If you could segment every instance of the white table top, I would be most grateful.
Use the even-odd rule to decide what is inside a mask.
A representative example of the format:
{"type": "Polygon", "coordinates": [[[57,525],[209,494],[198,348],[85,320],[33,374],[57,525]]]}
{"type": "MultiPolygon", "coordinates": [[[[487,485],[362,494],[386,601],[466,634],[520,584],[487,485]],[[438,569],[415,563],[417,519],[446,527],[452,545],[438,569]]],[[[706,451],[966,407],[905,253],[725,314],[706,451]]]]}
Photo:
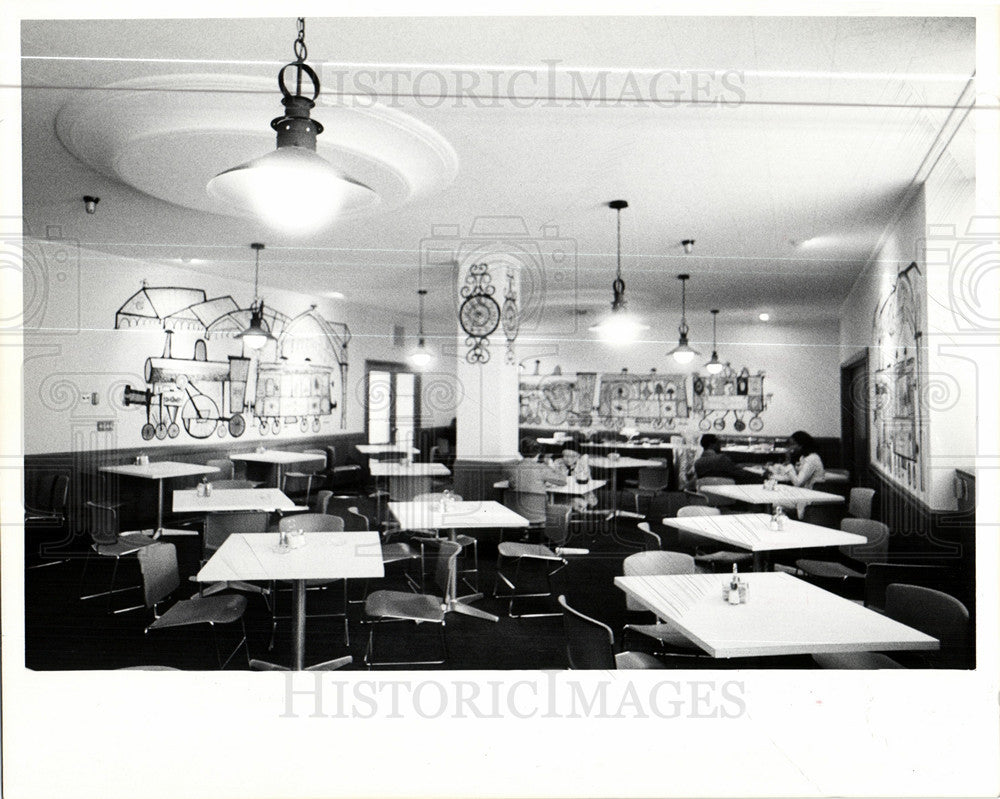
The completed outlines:
{"type": "Polygon", "coordinates": [[[366,455],[375,454],[397,453],[404,454],[408,453],[413,454],[419,454],[420,450],[413,446],[403,444],[389,443],[381,444],[359,444],[355,445],[357,450],[361,453],[366,455]]]}
{"type": "Polygon", "coordinates": [[[278,450],[266,450],[262,452],[234,453],[229,455],[230,460],[234,460],[268,463],[281,465],[301,462],[322,460],[324,456],[317,453],[307,453],[278,450]]]}
{"type": "Polygon", "coordinates": [[[440,503],[436,501],[420,502],[388,502],[388,508],[399,523],[402,530],[433,529],[510,528],[520,528],[529,526],[529,521],[505,506],[495,501],[468,501],[454,502],[448,512],[443,515],[440,511],[440,503]]]}
{"type": "Polygon", "coordinates": [[[786,518],[780,531],[769,530],[770,514],[734,514],[727,515],[685,517],[679,518],[667,517],[662,520],[663,524],[720,541],[735,547],[755,552],[802,548],[864,544],[868,540],[863,536],[786,518]]]}
{"type": "Polygon", "coordinates": [[[665,465],[664,461],[656,459],[640,459],[628,457],[623,457],[613,458],[605,456],[595,456],[589,458],[589,464],[591,468],[608,469],[621,469],[651,467],[662,467],[665,465]]]}
{"type": "Polygon", "coordinates": [[[785,447],[771,447],[765,444],[755,445],[736,444],[722,446],[720,452],[747,454],[755,454],[762,453],[767,454],[772,453],[776,455],[785,455],[789,450],[785,447]]]}
{"type": "Polygon", "coordinates": [[[211,496],[200,497],[195,489],[173,491],[173,509],[175,513],[203,513],[245,511],[263,511],[268,512],[307,509],[298,505],[277,488],[255,488],[251,489],[213,489],[211,496]]]}
{"type": "Polygon", "coordinates": [[[622,442],[618,443],[614,442],[609,443],[599,442],[587,442],[580,445],[584,447],[612,450],[633,450],[637,451],[648,450],[656,450],[675,449],[679,447],[669,442],[659,442],[655,443],[641,442],[622,442]]]}
{"type": "Polygon", "coordinates": [[[143,465],[130,464],[128,465],[100,467],[100,471],[147,479],[157,480],[214,473],[220,471],[215,467],[181,462],[165,461],[158,461],[143,465]]]}
{"type": "Polygon", "coordinates": [[[750,504],[763,505],[779,504],[786,507],[801,504],[836,504],[845,502],[844,496],[788,485],[778,485],[775,490],[765,490],[762,485],[748,484],[744,485],[711,485],[699,486],[699,493],[714,495],[750,504]]]}
{"type": "Polygon", "coordinates": [[[539,437],[535,439],[539,444],[550,445],[566,444],[569,445],[573,443],[573,438],[567,438],[543,437],[539,437]]]}
{"type": "Polygon", "coordinates": [[[741,576],[748,586],[748,603],[730,606],[722,597],[722,586],[730,578],[722,574],[616,577],[615,584],[659,617],[670,621],[687,637],[714,657],[731,657],[842,652],[939,649],[938,640],[869,609],[782,572],[763,572],[741,576]]]}
{"type": "Polygon", "coordinates": [[[450,470],[441,463],[414,463],[410,464],[386,462],[371,461],[369,465],[370,474],[375,477],[414,477],[437,476],[447,476],[451,474],[450,470]]]}
{"type": "Polygon", "coordinates": [[[375,578],[385,576],[378,533],[374,531],[359,532],[312,532],[304,534],[305,546],[279,553],[274,551],[279,539],[279,533],[231,534],[195,577],[199,582],[357,578],[375,578]]]}
{"type": "MultiPolygon", "coordinates": [[[[608,481],[591,479],[588,483],[579,483],[574,480],[568,482],[564,485],[553,485],[547,484],[545,487],[547,492],[555,494],[570,495],[584,495],[598,490],[606,485],[608,481]]],[[[510,489],[510,480],[501,480],[494,483],[493,487],[499,489],[510,489]]]]}

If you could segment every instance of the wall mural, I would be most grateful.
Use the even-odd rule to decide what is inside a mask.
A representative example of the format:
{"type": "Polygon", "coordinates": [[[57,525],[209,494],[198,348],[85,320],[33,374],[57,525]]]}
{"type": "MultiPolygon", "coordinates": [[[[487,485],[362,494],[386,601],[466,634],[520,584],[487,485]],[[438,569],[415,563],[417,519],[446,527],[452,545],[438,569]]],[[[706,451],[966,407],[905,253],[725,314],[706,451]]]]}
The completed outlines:
{"type": "Polygon", "coordinates": [[[923,277],[916,263],[912,263],[899,273],[890,293],[876,310],[873,322],[872,396],[871,401],[872,463],[910,490],[920,493],[925,492],[925,468],[922,443],[923,423],[921,416],[921,383],[920,350],[923,324],[919,298],[922,294],[923,277]]]}
{"type": "Polygon", "coordinates": [[[258,351],[244,350],[238,334],[249,325],[251,309],[239,307],[230,296],[210,298],[200,289],[142,286],[116,312],[115,329],[161,327],[166,337],[161,355],[147,357],[144,369],[145,387],[125,387],[124,404],[142,406],[146,419],[140,430],[143,440],[177,438],[182,430],[192,438],[205,439],[213,435],[241,437],[251,424],[262,435],[296,427],[301,433],[320,431],[321,418],[339,412],[341,429],[345,426],[346,386],[350,332],[345,324],[326,321],[313,306],[293,318],[267,307],[264,316],[276,340],[258,351]],[[195,337],[191,357],[175,357],[173,336],[195,337]]]}
{"type": "Polygon", "coordinates": [[[760,432],[764,426],[760,415],[767,407],[772,396],[764,393],[764,373],[751,374],[745,366],[738,372],[727,364],[721,373],[714,375],[692,375],[692,409],[699,417],[698,428],[703,431],[711,430],[724,431],[727,426],[727,418],[730,413],[733,417],[732,427],[739,434],[748,428],[752,432],[760,432]]]}

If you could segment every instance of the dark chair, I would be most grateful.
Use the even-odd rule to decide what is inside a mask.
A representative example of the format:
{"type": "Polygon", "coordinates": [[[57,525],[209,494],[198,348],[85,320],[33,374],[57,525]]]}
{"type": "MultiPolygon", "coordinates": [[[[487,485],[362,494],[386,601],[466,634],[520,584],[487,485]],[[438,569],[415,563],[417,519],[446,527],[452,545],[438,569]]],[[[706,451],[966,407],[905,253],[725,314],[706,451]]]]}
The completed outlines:
{"type": "MultiPolygon", "coordinates": [[[[117,588],[116,581],[119,564],[122,558],[137,554],[142,549],[155,543],[152,538],[138,531],[126,533],[120,533],[118,512],[115,506],[89,501],[84,504],[88,519],[88,532],[92,540],[91,549],[99,558],[112,558],[114,562],[108,590],[80,596],[81,601],[108,596],[108,612],[114,614],[141,609],[143,605],[137,605],[116,609],[112,607],[111,597],[117,594],[141,589],[139,585],[117,588]]],[[[85,577],[88,558],[84,563],[84,572],[81,581],[85,577]]]]}
{"type": "Polygon", "coordinates": [[[651,499],[668,488],[670,476],[670,468],[657,466],[640,468],[638,472],[638,481],[636,486],[625,488],[623,494],[633,496],[635,512],[639,514],[639,497],[645,497],[651,499]]]}
{"type": "MultiPolygon", "coordinates": [[[[843,518],[843,507],[839,504],[824,503],[820,504],[808,504],[802,510],[799,520],[805,523],[833,529],[838,529],[843,518]]],[[[826,489],[819,485],[815,490],[822,491],[826,489]]]]}
{"type": "Polygon", "coordinates": [[[336,449],[332,446],[325,446],[326,460],[325,485],[332,490],[340,492],[351,490],[360,490],[364,477],[364,471],[359,464],[338,463],[336,449]]]}
{"type": "Polygon", "coordinates": [[[216,482],[213,478],[217,478],[221,480],[230,480],[235,479],[234,462],[228,459],[208,459],[205,464],[208,467],[213,467],[219,470],[215,473],[209,475],[209,481],[216,482]]]}
{"type": "Polygon", "coordinates": [[[636,526],[642,538],[643,551],[655,551],[663,549],[661,537],[652,531],[648,522],[639,522],[636,526]]]}
{"type": "MultiPolygon", "coordinates": [[[[679,548],[683,550],[695,550],[695,563],[700,566],[708,567],[715,571],[730,572],[734,564],[747,568],[751,567],[753,560],[752,553],[722,550],[709,551],[719,545],[706,537],[683,531],[678,531],[678,538],[679,548]]],[[[677,510],[677,518],[697,516],[720,515],[719,507],[702,505],[688,505],[677,510]]]]}
{"type": "Polygon", "coordinates": [[[854,582],[860,587],[865,578],[864,570],[869,563],[884,563],[887,559],[889,528],[883,523],[869,519],[844,518],[841,522],[842,531],[864,536],[868,543],[839,547],[839,551],[851,565],[846,562],[809,559],[796,560],[796,566],[800,575],[824,581],[843,584],[854,582]]]}
{"type": "Polygon", "coordinates": [[[560,595],[557,602],[561,605],[567,657],[570,669],[597,669],[601,670],[622,669],[664,669],[664,665],[652,655],[639,652],[627,652],[615,653],[614,636],[610,627],[577,611],[569,606],[564,595],[560,595]]]}
{"type": "Polygon", "coordinates": [[[850,490],[847,509],[847,516],[860,519],[871,519],[872,513],[873,500],[876,493],[874,489],[861,487],[855,487],[850,490]]]}
{"type": "Polygon", "coordinates": [[[971,645],[972,633],[969,612],[963,604],[948,594],[924,587],[904,584],[891,584],[886,590],[885,614],[893,619],[939,640],[940,650],[901,653],[898,660],[883,654],[870,652],[817,654],[812,657],[822,668],[848,669],[902,668],[907,661],[917,667],[955,669],[972,668],[971,645]]]}
{"type": "MultiPolygon", "coordinates": [[[[459,533],[453,537],[447,536],[449,540],[459,543],[462,548],[462,557],[465,558],[465,553],[471,548],[473,555],[473,562],[471,567],[458,569],[459,579],[463,580],[474,592],[478,592],[479,575],[478,556],[478,539],[471,535],[459,533]],[[461,575],[473,575],[474,582],[461,575]]],[[[426,531],[412,531],[411,540],[416,542],[420,545],[421,573],[421,584],[425,576],[423,572],[425,558],[424,549],[427,544],[432,545],[446,537],[441,530],[428,530],[426,531]]],[[[412,501],[438,503],[446,496],[444,492],[429,492],[414,496],[412,501]]],[[[461,496],[451,493],[450,498],[457,503],[463,501],[461,496]]]]}
{"type": "Polygon", "coordinates": [[[370,625],[368,646],[363,660],[368,667],[386,665],[434,665],[444,663],[447,659],[447,642],[445,634],[445,597],[454,596],[456,581],[455,565],[461,548],[456,542],[442,541],[439,546],[436,560],[435,579],[442,592],[440,596],[388,590],[380,590],[370,593],[365,601],[363,623],[370,625]],[[440,659],[425,661],[375,661],[375,632],[385,622],[400,622],[429,623],[439,625],[441,654],[440,659]]]}
{"type": "Polygon", "coordinates": [[[888,585],[895,583],[915,585],[943,591],[950,576],[949,569],[938,565],[903,563],[869,563],[865,573],[864,606],[884,612],[888,585]]]}
{"type": "MultiPolygon", "coordinates": [[[[25,505],[25,516],[26,547],[27,549],[27,534],[44,531],[50,535],[54,532],[65,539],[69,486],[69,477],[65,475],[55,475],[47,481],[37,496],[37,501],[31,506],[25,505]]],[[[67,558],[56,555],[56,559],[44,561],[27,568],[36,569],[56,565],[67,562],[67,558]]],[[[42,558],[54,554],[51,549],[53,544],[65,543],[65,540],[43,545],[35,539],[32,543],[39,543],[38,555],[42,558]]]]}
{"type": "MultiPolygon", "coordinates": [[[[299,513],[281,518],[278,524],[279,532],[344,532],[344,521],[341,517],[327,514],[309,513],[299,513]]],[[[347,581],[334,579],[311,579],[305,581],[307,601],[309,592],[317,593],[326,592],[330,585],[338,582],[342,584],[342,605],[336,612],[313,614],[306,613],[306,618],[342,618],[346,645],[350,645],[347,608],[347,581]]],[[[291,587],[282,581],[275,585],[273,592],[272,613],[272,627],[268,650],[273,649],[279,621],[291,618],[290,614],[283,615],[278,613],[279,595],[291,593],[291,587]]]]}
{"type": "Polygon", "coordinates": [[[240,642],[223,662],[216,643],[216,653],[220,669],[224,669],[239,650],[243,646],[249,664],[246,632],[242,617],[246,608],[246,598],[238,595],[223,595],[211,597],[195,596],[190,599],[177,601],[163,613],[159,613],[158,605],[180,586],[175,545],[155,542],[139,551],[138,557],[142,573],[145,606],[153,612],[154,620],[145,628],[145,632],[207,623],[214,629],[215,625],[239,623],[242,634],[240,642]]]}
{"type": "Polygon", "coordinates": [[[525,618],[557,616],[558,612],[552,613],[514,614],[515,599],[553,596],[552,577],[568,565],[568,561],[559,553],[559,548],[565,544],[569,534],[569,519],[572,506],[551,504],[547,507],[544,531],[545,537],[555,550],[546,545],[520,542],[501,542],[498,546],[497,570],[493,591],[494,598],[508,599],[508,615],[512,618],[525,618]],[[518,590],[522,569],[530,564],[539,564],[544,568],[548,591],[543,592],[522,592],[518,590]],[[513,574],[508,576],[504,567],[513,560],[514,566],[513,574]],[[511,590],[506,594],[498,593],[500,581],[511,590]]]}

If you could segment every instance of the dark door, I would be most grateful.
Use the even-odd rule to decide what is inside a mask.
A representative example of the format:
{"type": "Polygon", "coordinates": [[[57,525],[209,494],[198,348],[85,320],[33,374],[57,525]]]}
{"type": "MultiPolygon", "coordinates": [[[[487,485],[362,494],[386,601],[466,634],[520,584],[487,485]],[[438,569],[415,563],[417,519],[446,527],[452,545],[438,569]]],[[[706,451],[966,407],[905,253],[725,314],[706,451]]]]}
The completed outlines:
{"type": "Polygon", "coordinates": [[[869,434],[869,397],[868,356],[867,351],[841,366],[842,443],[844,458],[844,466],[851,470],[853,485],[869,485],[869,467],[870,457],[869,434]]]}

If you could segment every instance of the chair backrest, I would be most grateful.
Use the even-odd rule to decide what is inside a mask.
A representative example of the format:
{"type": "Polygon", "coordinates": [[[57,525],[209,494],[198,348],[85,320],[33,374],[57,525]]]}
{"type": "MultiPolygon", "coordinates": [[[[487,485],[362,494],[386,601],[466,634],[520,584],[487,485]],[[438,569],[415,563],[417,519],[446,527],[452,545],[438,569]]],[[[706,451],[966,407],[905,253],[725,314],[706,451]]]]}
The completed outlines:
{"type": "Polygon", "coordinates": [[[315,497],[314,512],[321,513],[327,513],[329,504],[333,495],[333,491],[326,489],[324,489],[317,492],[315,497]]]}
{"type": "Polygon", "coordinates": [[[337,463],[336,447],[328,445],[324,447],[326,458],[327,468],[332,469],[337,463]]]}
{"type": "Polygon", "coordinates": [[[847,512],[848,516],[860,519],[871,519],[872,513],[873,498],[876,493],[874,489],[861,487],[855,487],[850,490],[847,512]]]}
{"type": "Polygon", "coordinates": [[[314,513],[302,513],[283,517],[279,521],[279,531],[288,532],[302,531],[307,532],[342,532],[345,528],[343,517],[326,514],[314,513]]]}
{"type": "Polygon", "coordinates": [[[60,474],[53,477],[49,499],[49,506],[47,510],[58,513],[63,513],[66,509],[68,504],[69,482],[69,476],[60,474]]]}
{"type": "Polygon", "coordinates": [[[137,555],[142,573],[145,605],[149,609],[161,601],[180,586],[175,544],[158,542],[139,549],[137,555]]]}
{"type": "Polygon", "coordinates": [[[721,514],[720,508],[702,505],[687,505],[678,509],[676,514],[677,518],[701,516],[712,516],[721,514]]]}
{"type": "Polygon", "coordinates": [[[558,599],[562,612],[566,651],[570,669],[596,669],[607,670],[616,668],[614,653],[614,638],[612,630],[606,625],[577,611],[569,606],[564,595],[560,595],[558,599]]]}
{"type": "Polygon", "coordinates": [[[888,586],[886,590],[886,615],[904,624],[940,640],[940,651],[922,653],[923,657],[930,665],[947,668],[961,668],[969,666],[970,615],[966,607],[958,600],[943,592],[920,586],[897,583],[888,586]]]}
{"type": "Polygon", "coordinates": [[[842,553],[855,560],[866,563],[883,562],[887,559],[889,536],[889,528],[883,523],[869,519],[844,518],[841,522],[840,527],[842,531],[867,537],[867,544],[848,545],[839,548],[842,553]]]}
{"type": "MultiPolygon", "coordinates": [[[[426,492],[414,496],[412,501],[419,502],[433,502],[440,501],[445,496],[446,496],[444,492],[426,492]]],[[[463,501],[462,497],[453,493],[450,495],[454,501],[458,502],[463,501]]]]}
{"type": "Polygon", "coordinates": [[[242,489],[248,489],[256,487],[257,483],[255,481],[240,479],[226,479],[211,481],[213,489],[225,490],[242,489]]]}
{"type": "Polygon", "coordinates": [[[454,596],[454,590],[457,582],[456,565],[457,558],[462,548],[457,542],[447,541],[441,541],[438,546],[435,570],[435,580],[441,591],[443,597],[454,596]]]}
{"type": "Polygon", "coordinates": [[[305,462],[302,466],[303,471],[322,471],[326,469],[328,465],[328,459],[326,451],[322,449],[315,448],[311,449],[302,449],[303,454],[316,455],[316,460],[305,462]]]}
{"type": "Polygon", "coordinates": [[[87,501],[85,505],[88,519],[88,531],[94,543],[101,545],[109,545],[117,542],[120,530],[117,511],[114,507],[91,501],[87,501]]]}
{"type": "Polygon", "coordinates": [[[569,536],[569,518],[573,508],[569,505],[553,504],[546,505],[545,512],[545,524],[544,533],[547,540],[552,546],[559,547],[564,546],[569,536]]]}
{"type": "Polygon", "coordinates": [[[367,531],[371,530],[369,517],[362,513],[357,506],[353,506],[347,509],[347,513],[344,517],[345,530],[350,531],[367,531]]]}
{"type": "Polygon", "coordinates": [[[646,551],[654,551],[662,549],[662,541],[659,535],[652,531],[648,522],[638,522],[636,526],[642,537],[643,546],[646,551]]]}
{"type": "MultiPolygon", "coordinates": [[[[694,558],[690,555],[678,552],[660,551],[647,551],[633,554],[625,558],[623,562],[623,575],[628,576],[640,576],[686,574],[694,574],[696,570],[694,558]]],[[[639,611],[646,610],[645,606],[633,599],[631,595],[626,594],[626,606],[629,611],[639,611]]]]}
{"type": "Polygon", "coordinates": [[[639,469],[638,474],[638,489],[647,490],[657,491],[665,489],[669,483],[670,471],[667,467],[644,467],[639,469]]]}
{"type": "Polygon", "coordinates": [[[539,494],[510,490],[504,491],[504,505],[527,519],[530,524],[540,525],[545,523],[546,518],[547,496],[543,494],[539,494]]]}
{"type": "Polygon", "coordinates": [[[263,511],[236,511],[238,512],[215,513],[207,514],[203,532],[203,544],[205,552],[211,552],[219,548],[230,535],[238,533],[263,533],[267,531],[269,514],[263,511]]]}
{"type": "Polygon", "coordinates": [[[223,480],[231,480],[234,476],[234,462],[228,459],[208,459],[205,464],[208,467],[213,467],[217,469],[217,473],[208,475],[208,480],[215,482],[212,477],[217,477],[223,480]]]}
{"type": "Polygon", "coordinates": [[[288,494],[300,494],[309,491],[312,485],[315,476],[311,472],[291,471],[287,471],[282,474],[282,492],[288,494]]]}
{"type": "Polygon", "coordinates": [[[843,509],[841,504],[820,503],[822,504],[809,504],[799,510],[799,519],[805,523],[837,530],[843,518],[843,509]]]}

